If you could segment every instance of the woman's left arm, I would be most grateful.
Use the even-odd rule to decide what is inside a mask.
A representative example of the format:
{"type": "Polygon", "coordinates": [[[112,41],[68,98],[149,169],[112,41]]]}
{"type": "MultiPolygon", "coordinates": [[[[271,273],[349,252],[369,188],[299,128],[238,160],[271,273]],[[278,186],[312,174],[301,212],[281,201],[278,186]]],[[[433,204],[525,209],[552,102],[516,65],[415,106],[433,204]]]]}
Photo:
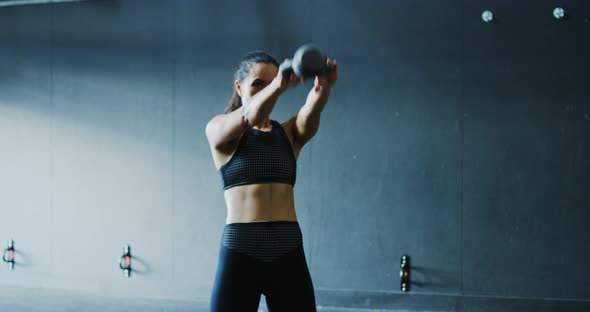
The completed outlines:
{"type": "Polygon", "coordinates": [[[313,88],[310,90],[305,103],[294,118],[295,118],[293,126],[293,137],[300,147],[302,146],[310,140],[318,131],[320,123],[320,115],[326,105],[330,95],[331,90],[338,78],[338,66],[336,62],[328,59],[327,64],[333,68],[330,72],[320,76],[316,76],[313,88]]]}

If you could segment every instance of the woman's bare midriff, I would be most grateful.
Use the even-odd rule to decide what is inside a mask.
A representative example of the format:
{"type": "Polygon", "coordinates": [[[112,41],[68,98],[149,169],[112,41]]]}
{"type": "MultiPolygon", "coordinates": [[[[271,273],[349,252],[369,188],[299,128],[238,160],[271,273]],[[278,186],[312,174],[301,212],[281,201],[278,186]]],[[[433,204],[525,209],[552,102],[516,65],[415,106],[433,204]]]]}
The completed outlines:
{"type": "Polygon", "coordinates": [[[235,223],[261,222],[268,221],[297,221],[294,204],[294,197],[293,186],[289,184],[277,183],[266,183],[264,184],[254,184],[233,187],[223,192],[228,210],[226,224],[235,223]]]}

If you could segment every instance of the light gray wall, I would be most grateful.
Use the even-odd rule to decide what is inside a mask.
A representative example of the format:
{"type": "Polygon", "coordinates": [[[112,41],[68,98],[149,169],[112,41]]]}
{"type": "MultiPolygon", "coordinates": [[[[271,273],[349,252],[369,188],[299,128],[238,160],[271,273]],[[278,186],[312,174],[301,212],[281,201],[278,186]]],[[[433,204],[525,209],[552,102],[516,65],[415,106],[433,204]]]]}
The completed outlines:
{"type": "MultiPolygon", "coordinates": [[[[511,298],[590,300],[587,242],[590,236],[585,224],[589,216],[590,63],[589,2],[565,1],[568,19],[560,22],[550,15],[556,3],[497,1],[131,1],[96,0],[78,3],[0,8],[0,242],[15,239],[18,264],[13,272],[0,265],[0,285],[84,291],[92,295],[206,301],[209,297],[225,215],[220,178],[214,168],[204,133],[206,121],[223,111],[231,95],[233,71],[243,53],[260,48],[283,60],[304,42],[315,42],[338,60],[341,76],[322,117],[321,130],[300,154],[295,192],[297,211],[303,231],[305,248],[319,303],[344,306],[454,309],[490,305],[489,296],[498,302],[511,298]],[[404,253],[412,258],[412,293],[424,296],[417,301],[399,293],[399,260],[404,253]],[[128,281],[115,264],[125,243],[130,243],[137,270],[128,281]],[[498,20],[490,24],[482,23],[480,15],[485,9],[493,10],[498,20]]],[[[310,88],[309,83],[283,95],[271,117],[282,122],[297,112],[310,88]]],[[[545,309],[566,304],[559,301],[545,309]]]]}

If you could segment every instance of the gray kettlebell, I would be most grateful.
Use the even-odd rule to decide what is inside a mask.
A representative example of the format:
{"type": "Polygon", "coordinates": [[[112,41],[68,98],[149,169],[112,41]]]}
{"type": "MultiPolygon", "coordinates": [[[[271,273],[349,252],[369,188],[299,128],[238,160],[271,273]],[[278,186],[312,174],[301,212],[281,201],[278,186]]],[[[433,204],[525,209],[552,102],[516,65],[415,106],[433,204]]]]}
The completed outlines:
{"type": "Polygon", "coordinates": [[[326,64],[326,57],[320,48],[312,44],[305,44],[298,48],[295,53],[293,59],[289,59],[280,66],[279,70],[283,76],[290,76],[291,73],[295,73],[295,75],[303,78],[308,78],[323,74],[331,71],[333,67],[326,64]]]}

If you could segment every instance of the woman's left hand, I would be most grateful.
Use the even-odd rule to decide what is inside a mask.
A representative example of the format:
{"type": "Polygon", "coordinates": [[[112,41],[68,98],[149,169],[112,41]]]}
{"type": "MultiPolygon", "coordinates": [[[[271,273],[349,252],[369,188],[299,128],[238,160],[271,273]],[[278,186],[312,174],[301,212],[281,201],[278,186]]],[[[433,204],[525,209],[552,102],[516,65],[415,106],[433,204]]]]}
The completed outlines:
{"type": "Polygon", "coordinates": [[[338,66],[335,59],[333,61],[328,58],[326,61],[327,62],[327,66],[331,66],[332,67],[331,71],[329,71],[321,75],[317,76],[316,77],[314,85],[314,89],[318,92],[321,86],[322,90],[324,88],[331,88],[336,82],[338,78],[338,66]]]}

